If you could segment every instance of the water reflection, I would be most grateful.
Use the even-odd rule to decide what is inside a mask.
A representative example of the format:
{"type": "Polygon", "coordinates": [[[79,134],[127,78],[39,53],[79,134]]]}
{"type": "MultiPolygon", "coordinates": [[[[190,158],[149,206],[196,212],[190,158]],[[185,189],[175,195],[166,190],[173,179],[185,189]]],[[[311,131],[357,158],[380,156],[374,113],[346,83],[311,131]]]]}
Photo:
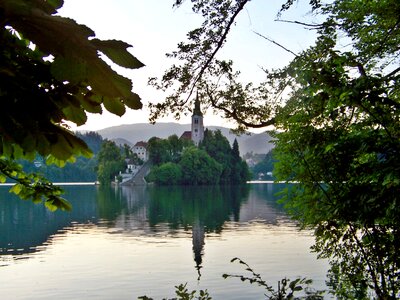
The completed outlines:
{"type": "Polygon", "coordinates": [[[69,213],[58,211],[53,213],[45,209],[43,205],[35,205],[29,201],[23,201],[8,192],[9,187],[0,187],[0,254],[10,254],[17,255],[36,251],[38,246],[45,244],[51,236],[55,234],[60,230],[74,223],[81,223],[96,222],[98,218],[97,212],[96,197],[93,187],[84,186],[76,189],[67,187],[67,196],[74,205],[73,211],[69,213]]]}
{"type": "Polygon", "coordinates": [[[131,236],[166,236],[186,238],[191,237],[194,263],[196,271],[200,279],[207,234],[211,233],[220,234],[225,230],[238,230],[242,224],[250,222],[261,222],[271,224],[276,224],[285,217],[280,208],[275,201],[274,195],[281,187],[277,185],[269,184],[267,185],[240,186],[208,187],[115,187],[71,186],[65,187],[67,198],[73,203],[73,211],[69,213],[61,212],[51,213],[41,205],[34,205],[30,202],[22,201],[9,194],[6,188],[0,186],[0,256],[11,255],[16,259],[29,257],[26,254],[46,249],[46,245],[50,244],[55,237],[66,233],[77,227],[89,225],[107,229],[109,233],[116,233],[131,236]]]}
{"type": "Polygon", "coordinates": [[[202,257],[204,253],[205,238],[205,234],[211,232],[220,233],[225,222],[232,219],[238,222],[239,218],[241,203],[247,201],[249,192],[249,186],[245,185],[243,186],[230,186],[188,187],[184,188],[180,187],[163,187],[151,188],[149,191],[150,198],[149,205],[149,224],[153,230],[157,230],[160,224],[166,224],[172,229],[184,228],[191,231],[195,267],[198,273],[198,279],[200,279],[202,265],[202,257]]]}

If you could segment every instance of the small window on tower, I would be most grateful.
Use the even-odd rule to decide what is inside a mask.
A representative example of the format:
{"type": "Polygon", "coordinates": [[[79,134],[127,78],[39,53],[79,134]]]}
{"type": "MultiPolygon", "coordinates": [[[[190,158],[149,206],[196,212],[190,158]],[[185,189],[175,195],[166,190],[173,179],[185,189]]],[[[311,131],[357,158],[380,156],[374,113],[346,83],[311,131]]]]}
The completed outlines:
{"type": "Polygon", "coordinates": [[[200,120],[196,119],[194,121],[195,124],[198,124],[198,121],[200,120]]]}
{"type": "Polygon", "coordinates": [[[198,129],[195,129],[196,134],[198,131],[198,129]]]}

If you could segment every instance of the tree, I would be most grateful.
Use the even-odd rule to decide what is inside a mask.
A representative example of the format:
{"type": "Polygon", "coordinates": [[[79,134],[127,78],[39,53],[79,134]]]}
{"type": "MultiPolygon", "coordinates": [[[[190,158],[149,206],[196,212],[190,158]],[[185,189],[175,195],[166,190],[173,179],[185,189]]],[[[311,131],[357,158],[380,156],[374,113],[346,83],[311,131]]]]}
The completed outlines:
{"type": "Polygon", "coordinates": [[[140,67],[144,65],[127,51],[128,44],[115,40],[101,40],[94,37],[94,32],[85,26],[78,25],[75,21],[55,15],[64,2],[60,0],[47,1],[41,0],[2,0],[0,4],[0,49],[0,94],[2,106],[0,113],[0,181],[4,182],[7,177],[14,179],[17,183],[11,190],[22,198],[39,202],[45,199],[46,206],[53,210],[58,208],[69,209],[69,204],[60,196],[62,191],[40,176],[33,174],[26,174],[15,162],[16,158],[33,160],[37,154],[45,157],[48,164],[55,163],[62,166],[69,161],[74,161],[74,157],[80,155],[89,157],[91,152],[85,143],[71,132],[65,122],[70,121],[80,125],[86,122],[86,112],[102,113],[102,105],[109,111],[117,115],[122,115],[127,107],[134,109],[141,109],[140,97],[131,91],[132,85],[130,80],[116,73],[99,56],[99,51],[118,65],[131,69],[140,67]]]}
{"type": "Polygon", "coordinates": [[[128,144],[125,143],[122,147],[125,159],[126,158],[130,158],[133,154],[133,152],[131,148],[128,144]]]}
{"type": "Polygon", "coordinates": [[[159,185],[176,185],[181,183],[182,177],[182,172],[179,165],[171,162],[168,162],[152,169],[150,174],[149,175],[150,180],[155,183],[159,185]]]}
{"type": "Polygon", "coordinates": [[[274,164],[277,162],[275,158],[274,157],[274,149],[273,149],[269,151],[261,161],[254,166],[252,170],[256,177],[258,173],[263,173],[265,174],[269,172],[272,172],[274,168],[274,164]]]}
{"type": "MultiPolygon", "coordinates": [[[[315,228],[316,243],[314,249],[319,255],[330,259],[333,291],[340,298],[363,298],[373,289],[377,299],[392,299],[400,297],[399,262],[400,210],[399,206],[400,166],[400,95],[399,86],[400,2],[396,0],[379,1],[339,0],[326,4],[318,0],[309,1],[313,13],[322,16],[324,20],[321,24],[309,24],[299,21],[287,21],[313,29],[317,36],[315,44],[300,53],[294,53],[277,42],[271,41],[292,54],[294,58],[287,66],[276,70],[265,69],[266,80],[257,86],[239,81],[239,72],[234,70],[232,61],[216,59],[216,55],[225,43],[238,15],[242,12],[249,1],[193,0],[193,11],[205,17],[202,26],[189,32],[187,41],[178,44],[178,50],[168,55],[180,61],[166,71],[161,79],[152,78],[150,82],[154,87],[170,92],[165,101],[151,106],[154,119],[168,112],[176,114],[190,108],[193,91],[198,91],[204,104],[223,112],[226,118],[236,120],[239,129],[275,126],[276,148],[274,152],[278,161],[274,172],[278,179],[300,182],[290,188],[283,199],[290,213],[301,222],[302,226],[315,228]],[[347,47],[341,46],[344,38],[347,47]]],[[[284,2],[278,18],[294,4],[293,0],[284,2]]],[[[175,1],[178,6],[183,1],[175,1]]]]}
{"type": "Polygon", "coordinates": [[[230,183],[235,184],[246,183],[246,181],[250,179],[251,175],[247,164],[240,156],[239,147],[236,137],[235,139],[232,146],[231,155],[231,163],[232,167],[230,179],[230,183]]]}
{"type": "Polygon", "coordinates": [[[231,152],[232,150],[228,140],[225,136],[223,136],[220,130],[213,131],[206,129],[204,134],[204,138],[200,145],[201,148],[203,149],[214,159],[222,166],[221,183],[229,183],[231,178],[232,170],[231,152]]]}
{"type": "Polygon", "coordinates": [[[242,159],[240,156],[238,143],[235,138],[232,149],[226,137],[222,135],[220,130],[213,131],[206,129],[205,131],[204,138],[200,146],[203,149],[214,159],[222,166],[222,172],[220,182],[228,184],[236,184],[245,183],[249,179],[250,175],[247,164],[242,159]]]}
{"type": "Polygon", "coordinates": [[[178,162],[182,153],[183,149],[185,146],[189,146],[188,140],[184,139],[180,139],[176,134],[169,136],[167,140],[169,145],[170,153],[171,160],[176,163],[177,162],[178,162]]]}
{"type": "Polygon", "coordinates": [[[105,140],[103,143],[99,153],[98,154],[98,158],[97,173],[98,179],[101,184],[109,184],[120,171],[125,167],[125,163],[123,158],[121,154],[121,149],[113,141],[105,140]]]}
{"type": "Polygon", "coordinates": [[[153,137],[149,139],[148,143],[149,159],[154,165],[158,166],[164,163],[172,161],[171,160],[171,155],[170,146],[168,140],[162,139],[155,137],[153,137]]]}
{"type": "Polygon", "coordinates": [[[193,146],[185,149],[180,160],[179,165],[182,171],[182,184],[195,185],[218,184],[221,174],[222,169],[221,165],[208,155],[205,151],[193,146]]]}

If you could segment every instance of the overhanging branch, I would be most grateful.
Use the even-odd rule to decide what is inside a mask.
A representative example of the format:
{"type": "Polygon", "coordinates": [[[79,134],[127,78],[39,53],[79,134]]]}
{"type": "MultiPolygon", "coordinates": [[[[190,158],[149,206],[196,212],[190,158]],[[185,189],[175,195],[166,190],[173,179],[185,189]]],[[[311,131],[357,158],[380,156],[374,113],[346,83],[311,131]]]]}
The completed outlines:
{"type": "Polygon", "coordinates": [[[255,31],[253,31],[255,34],[259,36],[276,45],[288,52],[296,57],[298,57],[298,55],[289,49],[280,44],[273,40],[255,31]]]}
{"type": "Polygon", "coordinates": [[[228,25],[226,26],[224,31],[217,43],[216,47],[210,56],[200,70],[199,74],[198,74],[193,82],[193,83],[188,96],[185,102],[190,98],[194,90],[196,85],[198,82],[202,77],[204,73],[211,63],[215,56],[222,47],[226,39],[231,27],[234,23],[235,20],[238,15],[243,9],[244,7],[250,0],[242,0],[237,8],[229,20],[228,25]]]}
{"type": "Polygon", "coordinates": [[[216,100],[212,93],[209,89],[207,85],[206,88],[206,92],[212,106],[213,107],[224,112],[227,116],[233,119],[238,123],[247,127],[252,128],[261,128],[269,126],[274,125],[276,121],[274,117],[270,118],[270,119],[265,121],[261,121],[257,123],[254,123],[247,121],[238,115],[236,109],[230,110],[227,107],[219,105],[216,100]]]}

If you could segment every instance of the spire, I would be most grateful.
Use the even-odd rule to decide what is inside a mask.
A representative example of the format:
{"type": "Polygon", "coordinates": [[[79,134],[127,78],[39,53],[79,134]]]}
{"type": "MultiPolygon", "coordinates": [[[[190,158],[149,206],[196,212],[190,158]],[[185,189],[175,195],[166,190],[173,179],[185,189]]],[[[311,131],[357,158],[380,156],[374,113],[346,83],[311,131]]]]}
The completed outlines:
{"type": "Polygon", "coordinates": [[[203,140],[204,136],[203,115],[200,109],[200,103],[199,98],[197,93],[194,105],[191,128],[191,138],[194,143],[195,146],[198,146],[201,141],[203,140]]]}
{"type": "Polygon", "coordinates": [[[203,115],[200,108],[200,102],[198,97],[198,93],[197,91],[195,102],[193,113],[193,115],[201,116],[203,115]]]}

